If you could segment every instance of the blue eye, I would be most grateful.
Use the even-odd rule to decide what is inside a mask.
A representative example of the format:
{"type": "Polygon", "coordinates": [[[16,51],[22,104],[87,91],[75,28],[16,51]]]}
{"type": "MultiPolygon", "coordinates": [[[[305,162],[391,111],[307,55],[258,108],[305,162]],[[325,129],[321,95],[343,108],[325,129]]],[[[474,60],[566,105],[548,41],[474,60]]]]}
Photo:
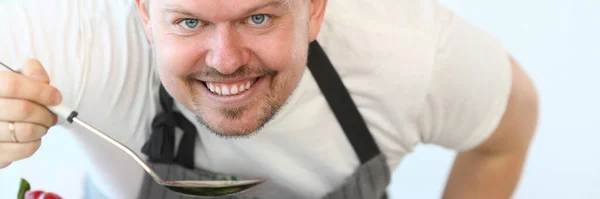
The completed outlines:
{"type": "Polygon", "coordinates": [[[269,16],[265,14],[257,14],[249,17],[249,22],[256,25],[260,25],[262,24],[269,19],[269,16]]]}
{"type": "Polygon", "coordinates": [[[193,29],[198,27],[200,23],[199,20],[195,19],[186,19],[182,21],[178,24],[180,25],[187,29],[193,29]]]}

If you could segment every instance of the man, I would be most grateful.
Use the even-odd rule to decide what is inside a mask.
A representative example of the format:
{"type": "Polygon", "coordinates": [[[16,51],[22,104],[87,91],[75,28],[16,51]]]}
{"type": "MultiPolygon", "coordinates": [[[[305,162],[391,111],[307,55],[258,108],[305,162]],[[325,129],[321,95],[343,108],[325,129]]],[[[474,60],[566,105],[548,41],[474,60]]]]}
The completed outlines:
{"type": "Polygon", "coordinates": [[[497,41],[432,0],[409,1],[273,0],[143,0],[85,1],[57,0],[53,1],[29,1],[1,8],[1,22],[7,29],[1,32],[0,61],[19,68],[24,76],[8,72],[0,72],[0,151],[0,164],[4,166],[29,156],[35,152],[48,128],[57,124],[70,128],[90,159],[90,182],[86,198],[163,198],[180,197],[150,182],[142,169],[123,153],[77,126],[56,120],[56,116],[42,107],[62,103],[78,111],[79,117],[130,147],[153,163],[162,177],[208,172],[232,178],[269,177],[267,183],[238,197],[248,198],[373,198],[386,195],[383,191],[389,182],[389,174],[418,143],[436,144],[458,152],[443,198],[510,198],[518,182],[537,119],[537,94],[532,82],[497,41]]]}

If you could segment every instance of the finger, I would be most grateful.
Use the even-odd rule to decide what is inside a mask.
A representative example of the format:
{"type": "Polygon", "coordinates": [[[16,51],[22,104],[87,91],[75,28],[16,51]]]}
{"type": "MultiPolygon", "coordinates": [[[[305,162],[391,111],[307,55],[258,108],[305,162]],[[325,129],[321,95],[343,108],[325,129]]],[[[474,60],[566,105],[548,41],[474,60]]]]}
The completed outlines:
{"type": "Polygon", "coordinates": [[[7,161],[5,162],[0,162],[0,169],[6,168],[7,167],[13,163],[11,161],[7,161]]]}
{"type": "Polygon", "coordinates": [[[36,141],[24,143],[4,143],[0,144],[0,162],[5,161],[3,162],[10,161],[16,161],[21,160],[27,158],[31,156],[38,150],[41,145],[41,140],[36,141]]]}
{"type": "Polygon", "coordinates": [[[57,117],[45,107],[27,100],[0,98],[0,121],[24,122],[29,123],[33,123],[41,125],[47,128],[49,128],[55,125],[57,117]]]}
{"type": "Polygon", "coordinates": [[[26,76],[33,79],[41,82],[47,84],[51,81],[48,74],[45,69],[39,61],[35,59],[26,59],[22,68],[21,73],[26,76]]]}
{"type": "Polygon", "coordinates": [[[40,139],[46,134],[48,129],[45,127],[37,124],[29,123],[22,123],[18,122],[14,123],[14,138],[9,128],[9,123],[7,122],[0,121],[0,142],[13,142],[15,138],[18,142],[22,143],[35,141],[40,139]]]}
{"type": "Polygon", "coordinates": [[[47,105],[58,105],[62,99],[62,97],[58,89],[52,86],[42,82],[38,81],[32,81],[32,79],[23,75],[12,72],[2,71],[0,74],[0,98],[13,98],[24,99],[32,101],[40,104],[47,105]]]}

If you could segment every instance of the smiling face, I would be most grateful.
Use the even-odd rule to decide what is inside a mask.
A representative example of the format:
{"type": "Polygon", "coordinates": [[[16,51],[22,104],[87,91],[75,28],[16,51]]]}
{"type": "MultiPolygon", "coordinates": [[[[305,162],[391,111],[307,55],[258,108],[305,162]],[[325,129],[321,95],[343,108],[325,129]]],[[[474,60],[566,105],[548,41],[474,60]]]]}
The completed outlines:
{"type": "Polygon", "coordinates": [[[151,0],[148,6],[144,0],[136,0],[148,38],[152,42],[155,53],[159,76],[164,86],[174,99],[194,112],[200,122],[216,133],[223,136],[246,136],[259,129],[274,116],[296,87],[306,64],[308,44],[315,39],[322,21],[326,0],[151,0]]]}

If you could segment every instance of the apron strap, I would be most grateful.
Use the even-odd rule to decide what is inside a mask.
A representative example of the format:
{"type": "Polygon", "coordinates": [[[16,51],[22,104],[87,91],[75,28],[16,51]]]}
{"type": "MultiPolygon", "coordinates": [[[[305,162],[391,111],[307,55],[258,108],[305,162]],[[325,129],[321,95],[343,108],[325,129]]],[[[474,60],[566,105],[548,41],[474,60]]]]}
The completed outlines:
{"type": "MultiPolygon", "coordinates": [[[[310,48],[307,65],[341,126],[359,159],[362,165],[381,153],[379,149],[343,82],[318,42],[315,41],[310,43],[310,48]]],[[[174,109],[174,101],[161,83],[159,91],[160,102],[163,112],[156,115],[152,122],[152,132],[149,139],[142,148],[142,152],[148,156],[150,162],[165,163],[175,163],[190,169],[194,169],[194,151],[197,132],[195,126],[180,113],[174,109]],[[177,155],[175,155],[175,128],[179,127],[184,133],[179,145],[177,155]]]]}
{"type": "Polygon", "coordinates": [[[175,163],[189,169],[194,169],[194,153],[195,143],[197,135],[197,131],[194,125],[182,114],[174,109],[174,102],[172,98],[161,83],[159,93],[160,104],[163,111],[155,116],[152,122],[152,132],[149,139],[142,148],[142,152],[148,156],[150,162],[171,164],[169,163],[175,163]],[[175,131],[177,127],[181,129],[183,133],[176,156],[175,155],[175,131]]]}
{"type": "Polygon", "coordinates": [[[308,66],[317,83],[346,135],[354,149],[362,165],[381,153],[361,115],[351,97],[343,82],[318,42],[316,40],[310,43],[310,49],[308,59],[308,66]]]}

